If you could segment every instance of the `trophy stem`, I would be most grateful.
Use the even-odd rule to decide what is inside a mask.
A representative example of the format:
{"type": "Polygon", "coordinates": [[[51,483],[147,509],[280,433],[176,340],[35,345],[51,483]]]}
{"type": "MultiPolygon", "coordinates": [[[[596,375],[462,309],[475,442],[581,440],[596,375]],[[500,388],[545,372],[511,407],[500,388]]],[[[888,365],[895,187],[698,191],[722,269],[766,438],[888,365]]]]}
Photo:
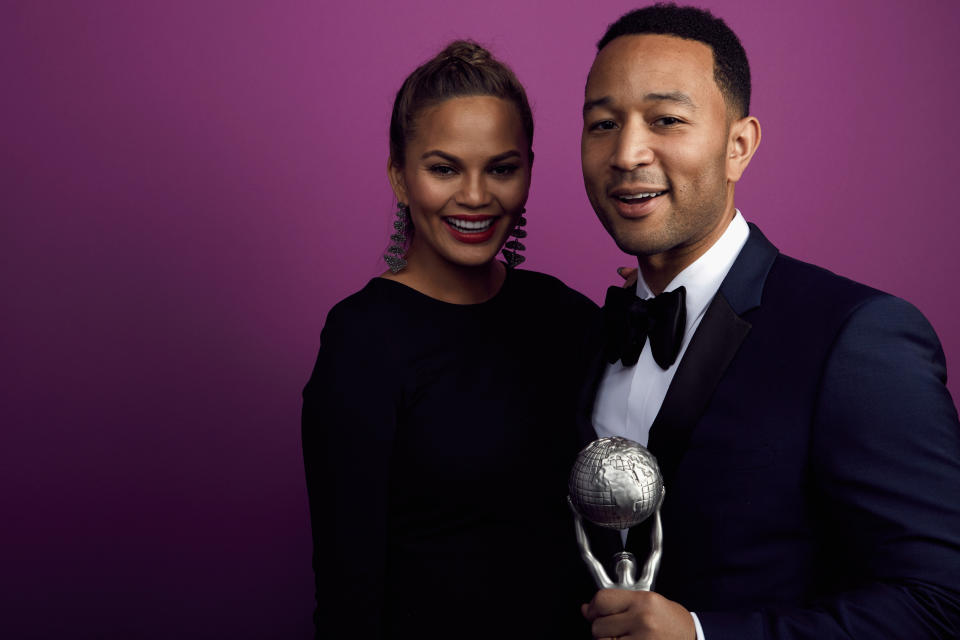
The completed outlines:
{"type": "Polygon", "coordinates": [[[607,574],[601,562],[592,553],[587,536],[582,523],[582,517],[573,503],[572,499],[568,496],[568,504],[573,514],[575,533],[576,539],[581,552],[581,556],[593,578],[598,588],[602,589],[609,588],[613,588],[614,584],[607,574]]]}
{"type": "Polygon", "coordinates": [[[635,590],[636,578],[636,558],[631,552],[623,551],[614,555],[616,562],[615,569],[617,576],[617,588],[635,590]]]}
{"type": "Polygon", "coordinates": [[[659,569],[661,560],[663,539],[661,518],[659,505],[654,515],[654,520],[651,532],[650,554],[644,566],[641,576],[636,582],[636,589],[647,591],[651,591],[659,569]]]}

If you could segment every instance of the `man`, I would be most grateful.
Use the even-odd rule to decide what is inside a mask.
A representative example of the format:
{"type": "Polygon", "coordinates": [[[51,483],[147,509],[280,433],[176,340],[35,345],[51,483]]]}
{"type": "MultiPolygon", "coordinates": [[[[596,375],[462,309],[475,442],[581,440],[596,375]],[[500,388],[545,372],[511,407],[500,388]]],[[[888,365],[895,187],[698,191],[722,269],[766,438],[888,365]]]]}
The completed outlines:
{"type": "MultiPolygon", "coordinates": [[[[960,638],[960,426],[945,383],[945,365],[939,342],[925,319],[906,302],[784,256],[734,208],[734,188],[760,143],[760,123],[749,114],[750,74],[740,41],[722,21],[699,9],[659,5],[624,15],[602,38],[586,84],[581,157],[590,204],[620,249],[638,258],[637,297],[656,302],[637,302],[632,290],[610,290],[605,311],[609,327],[605,357],[582,413],[585,440],[617,434],[647,444],[659,461],[667,490],[663,506],[664,553],[655,592],[601,590],[584,609],[596,637],[719,640],[761,638],[960,638]]],[[[647,533],[634,529],[625,543],[643,561],[647,533]]]]}

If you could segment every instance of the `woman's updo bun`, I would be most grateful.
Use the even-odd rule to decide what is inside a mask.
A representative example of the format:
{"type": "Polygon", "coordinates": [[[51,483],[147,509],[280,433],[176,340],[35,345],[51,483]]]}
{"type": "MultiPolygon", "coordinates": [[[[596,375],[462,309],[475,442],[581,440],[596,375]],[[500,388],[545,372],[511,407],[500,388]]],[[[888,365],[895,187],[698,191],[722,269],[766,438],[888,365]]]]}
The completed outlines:
{"type": "Polygon", "coordinates": [[[464,40],[458,40],[452,42],[441,52],[436,57],[437,59],[446,60],[458,59],[468,64],[475,65],[479,65],[494,60],[490,52],[483,47],[473,42],[464,40]]]}

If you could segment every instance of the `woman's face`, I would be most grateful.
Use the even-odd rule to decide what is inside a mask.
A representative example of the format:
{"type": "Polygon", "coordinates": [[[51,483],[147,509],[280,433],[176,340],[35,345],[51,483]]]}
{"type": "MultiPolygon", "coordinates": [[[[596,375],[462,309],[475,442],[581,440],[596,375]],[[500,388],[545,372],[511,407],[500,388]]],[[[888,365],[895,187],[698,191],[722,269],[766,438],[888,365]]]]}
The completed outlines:
{"type": "Polygon", "coordinates": [[[530,164],[528,144],[517,108],[510,101],[490,96],[472,96],[452,98],[424,110],[416,118],[413,138],[407,141],[404,167],[389,166],[390,180],[398,200],[408,204],[415,231],[407,259],[451,263],[458,266],[480,266],[493,260],[514,226],[527,197],[530,183],[530,164]]]}

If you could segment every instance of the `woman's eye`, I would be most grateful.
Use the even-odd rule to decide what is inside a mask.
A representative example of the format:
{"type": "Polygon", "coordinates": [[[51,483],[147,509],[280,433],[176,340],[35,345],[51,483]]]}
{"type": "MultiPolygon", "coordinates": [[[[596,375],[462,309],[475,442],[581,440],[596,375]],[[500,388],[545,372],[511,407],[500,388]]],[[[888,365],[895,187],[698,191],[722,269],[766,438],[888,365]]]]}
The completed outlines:
{"type": "Polygon", "coordinates": [[[504,165],[497,165],[490,168],[490,173],[496,176],[509,176],[515,173],[518,169],[517,165],[506,164],[504,165]]]}
{"type": "Polygon", "coordinates": [[[590,131],[601,130],[609,130],[615,128],[616,124],[610,120],[603,120],[594,123],[590,125],[589,129],[590,131]]]}
{"type": "Polygon", "coordinates": [[[448,176],[454,174],[455,172],[453,168],[447,165],[434,165],[429,167],[429,171],[434,174],[440,176],[448,176]]]}

